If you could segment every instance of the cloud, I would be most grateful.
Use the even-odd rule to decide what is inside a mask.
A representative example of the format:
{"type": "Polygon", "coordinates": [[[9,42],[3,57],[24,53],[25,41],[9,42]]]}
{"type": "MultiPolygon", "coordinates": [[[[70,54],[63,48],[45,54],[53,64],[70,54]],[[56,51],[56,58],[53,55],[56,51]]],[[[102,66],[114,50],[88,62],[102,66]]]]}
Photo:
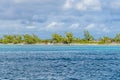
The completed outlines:
{"type": "Polygon", "coordinates": [[[64,3],[64,8],[67,9],[68,9],[72,8],[73,4],[73,0],[66,0],[65,5],[64,3]]]}
{"type": "Polygon", "coordinates": [[[92,24],[88,24],[84,29],[90,31],[95,31],[96,33],[100,32],[105,33],[109,33],[111,28],[112,27],[108,27],[104,24],[99,24],[101,23],[95,24],[97,23],[90,23],[92,24]]]}
{"type": "Polygon", "coordinates": [[[64,3],[64,8],[67,9],[71,9],[69,8],[73,9],[71,8],[82,11],[91,10],[96,11],[97,10],[101,10],[101,4],[99,0],[66,0],[65,5],[64,3]]]}
{"type": "Polygon", "coordinates": [[[56,22],[50,22],[52,23],[48,24],[47,28],[50,29],[52,29],[56,28],[59,24],[56,22]]]}
{"type": "Polygon", "coordinates": [[[12,0],[16,3],[21,3],[25,1],[27,0],[12,0]]]}
{"type": "Polygon", "coordinates": [[[93,10],[101,10],[101,4],[99,0],[82,0],[82,1],[78,3],[76,7],[78,8],[76,9],[83,10],[90,10],[88,9],[93,10]]]}
{"type": "Polygon", "coordinates": [[[45,33],[44,35],[45,37],[47,33],[57,32],[56,31],[60,33],[63,32],[63,33],[69,31],[74,33],[77,32],[79,33],[80,32],[82,33],[84,29],[87,29],[94,33],[93,34],[99,33],[103,34],[109,32],[111,32],[111,34],[119,32],[120,30],[119,26],[120,24],[119,18],[120,20],[120,0],[57,0],[59,1],[51,0],[1,0],[0,3],[0,33],[4,31],[5,32],[14,32],[14,31],[22,33],[22,32],[31,33],[45,33]]]}
{"type": "Polygon", "coordinates": [[[10,20],[12,21],[6,20],[0,20],[0,28],[4,28],[9,29],[10,28],[14,29],[16,27],[20,27],[21,25],[20,21],[21,22],[20,20],[10,20]]]}
{"type": "Polygon", "coordinates": [[[72,26],[68,27],[73,30],[74,29],[78,29],[76,30],[80,29],[80,24],[78,23],[74,23],[70,25],[72,26]]]}
{"type": "Polygon", "coordinates": [[[116,0],[112,2],[111,3],[111,7],[114,9],[120,9],[120,0],[116,0]]]}
{"type": "Polygon", "coordinates": [[[37,27],[35,26],[28,26],[25,28],[30,29],[35,29],[37,27]]]}
{"type": "Polygon", "coordinates": [[[104,32],[107,33],[111,32],[109,31],[111,30],[105,27],[101,30],[104,32]]]}
{"type": "Polygon", "coordinates": [[[43,29],[55,31],[56,30],[62,30],[64,26],[63,27],[64,23],[58,22],[54,22],[54,21],[50,23],[43,29]]]}
{"type": "Polygon", "coordinates": [[[93,23],[90,24],[86,27],[85,28],[86,30],[90,30],[94,28],[95,28],[96,25],[93,23]]]}

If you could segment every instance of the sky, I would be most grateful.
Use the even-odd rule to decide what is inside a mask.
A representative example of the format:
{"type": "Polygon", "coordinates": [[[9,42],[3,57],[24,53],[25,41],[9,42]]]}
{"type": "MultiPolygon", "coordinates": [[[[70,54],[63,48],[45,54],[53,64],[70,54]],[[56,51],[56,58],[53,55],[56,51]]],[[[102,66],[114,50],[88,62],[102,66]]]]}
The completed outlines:
{"type": "Polygon", "coordinates": [[[30,34],[34,33],[40,37],[43,38],[50,38],[52,33],[58,33],[62,35],[66,33],[64,32],[72,32],[75,36],[79,37],[83,37],[83,31],[86,30],[87,30],[96,38],[104,36],[108,36],[111,37],[115,36],[116,33],[120,33],[120,0],[0,0],[0,35],[7,34],[30,34]]]}

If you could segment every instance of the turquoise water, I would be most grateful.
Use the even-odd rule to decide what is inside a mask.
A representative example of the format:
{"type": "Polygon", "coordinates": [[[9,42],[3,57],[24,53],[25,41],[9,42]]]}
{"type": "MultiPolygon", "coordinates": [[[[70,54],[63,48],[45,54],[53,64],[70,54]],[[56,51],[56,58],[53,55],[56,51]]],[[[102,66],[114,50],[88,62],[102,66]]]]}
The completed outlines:
{"type": "Polygon", "coordinates": [[[26,45],[21,46],[19,45],[1,45],[0,48],[0,80],[120,80],[120,46],[54,46],[26,45]]]}

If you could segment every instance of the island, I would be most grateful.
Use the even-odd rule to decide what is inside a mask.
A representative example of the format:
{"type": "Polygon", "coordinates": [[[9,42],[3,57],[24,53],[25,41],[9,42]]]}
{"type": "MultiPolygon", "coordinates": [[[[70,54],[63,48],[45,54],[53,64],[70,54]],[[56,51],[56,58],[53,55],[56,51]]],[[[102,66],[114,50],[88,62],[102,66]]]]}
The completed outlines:
{"type": "Polygon", "coordinates": [[[67,32],[66,31],[65,36],[63,36],[59,34],[56,33],[52,34],[52,35],[51,39],[42,39],[37,36],[38,35],[32,34],[27,34],[19,35],[21,34],[7,35],[3,35],[0,39],[0,44],[18,44],[22,45],[27,44],[35,44],[42,45],[40,44],[51,45],[119,45],[120,43],[120,34],[116,34],[114,38],[111,38],[107,36],[100,37],[102,38],[95,39],[94,36],[93,36],[88,32],[90,31],[85,30],[84,33],[84,38],[79,38],[74,36],[72,32],[67,32]]]}

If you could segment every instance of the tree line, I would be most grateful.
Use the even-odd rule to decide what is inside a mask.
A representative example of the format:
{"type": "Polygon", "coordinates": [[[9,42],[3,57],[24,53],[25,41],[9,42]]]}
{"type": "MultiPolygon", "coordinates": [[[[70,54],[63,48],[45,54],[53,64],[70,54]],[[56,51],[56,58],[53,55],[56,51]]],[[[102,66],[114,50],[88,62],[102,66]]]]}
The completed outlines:
{"type": "Polygon", "coordinates": [[[50,43],[55,44],[69,44],[73,43],[80,44],[94,44],[92,43],[99,44],[105,44],[118,43],[116,44],[120,43],[120,34],[115,34],[117,35],[113,38],[109,38],[108,36],[105,36],[96,40],[95,39],[89,32],[90,31],[84,31],[84,38],[80,39],[81,38],[74,37],[74,36],[71,32],[67,32],[66,31],[65,36],[63,36],[59,34],[56,33],[52,34],[52,38],[50,39],[40,39],[37,35],[33,34],[32,35],[28,34],[20,35],[3,35],[0,39],[0,43],[3,44],[43,44],[41,43],[46,44],[50,43]]]}

